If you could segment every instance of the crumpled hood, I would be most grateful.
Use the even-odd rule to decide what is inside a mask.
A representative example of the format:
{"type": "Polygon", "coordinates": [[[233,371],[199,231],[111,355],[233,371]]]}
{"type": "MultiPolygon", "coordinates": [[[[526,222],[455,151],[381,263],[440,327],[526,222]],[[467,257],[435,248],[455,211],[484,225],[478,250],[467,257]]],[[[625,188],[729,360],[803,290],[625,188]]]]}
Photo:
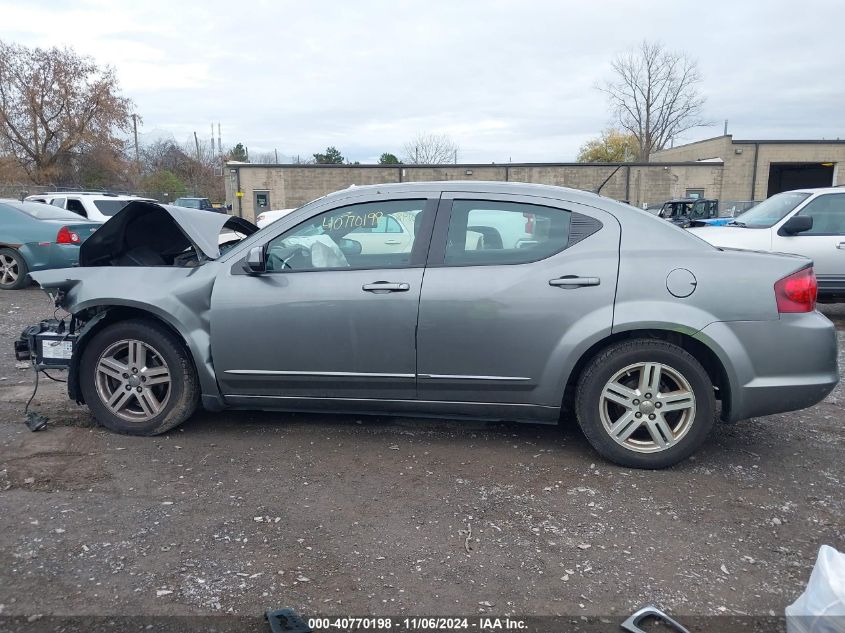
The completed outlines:
{"type": "Polygon", "coordinates": [[[222,228],[228,228],[248,236],[257,231],[257,227],[249,221],[224,214],[141,201],[132,201],[117,213],[80,246],[79,266],[107,265],[127,252],[139,248],[147,248],[159,253],[176,255],[193,246],[207,259],[217,259],[220,255],[218,240],[222,228]]]}

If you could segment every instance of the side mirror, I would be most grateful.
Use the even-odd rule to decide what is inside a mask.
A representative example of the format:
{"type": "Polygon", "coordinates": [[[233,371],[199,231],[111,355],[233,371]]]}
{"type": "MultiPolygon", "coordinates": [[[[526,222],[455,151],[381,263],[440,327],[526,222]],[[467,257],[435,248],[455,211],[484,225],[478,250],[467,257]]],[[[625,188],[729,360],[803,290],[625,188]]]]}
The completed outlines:
{"type": "Polygon", "coordinates": [[[813,218],[810,216],[795,215],[786,221],[782,226],[778,232],[781,235],[795,235],[812,229],[813,225],[813,218]]]}
{"type": "Polygon", "coordinates": [[[243,270],[249,274],[260,274],[266,272],[266,264],[264,247],[257,246],[250,249],[243,265],[243,270]]]}

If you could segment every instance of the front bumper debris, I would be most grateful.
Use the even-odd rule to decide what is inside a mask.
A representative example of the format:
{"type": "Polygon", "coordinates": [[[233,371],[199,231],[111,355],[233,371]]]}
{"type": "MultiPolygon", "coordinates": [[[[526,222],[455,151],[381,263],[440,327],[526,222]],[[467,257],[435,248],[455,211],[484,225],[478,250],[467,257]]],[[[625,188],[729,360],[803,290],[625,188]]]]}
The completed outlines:
{"type": "Polygon", "coordinates": [[[67,369],[70,365],[75,349],[78,336],[74,327],[75,323],[72,319],[69,326],[64,320],[49,319],[27,327],[13,344],[16,361],[31,361],[36,370],[49,369],[67,369]]]}

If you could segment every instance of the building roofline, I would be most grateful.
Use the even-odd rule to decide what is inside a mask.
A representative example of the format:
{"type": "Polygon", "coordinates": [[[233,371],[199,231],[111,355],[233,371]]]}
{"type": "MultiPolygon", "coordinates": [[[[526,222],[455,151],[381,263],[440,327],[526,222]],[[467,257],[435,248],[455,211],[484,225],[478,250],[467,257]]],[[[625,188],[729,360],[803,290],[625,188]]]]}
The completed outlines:
{"type": "Polygon", "coordinates": [[[808,144],[812,145],[823,144],[845,144],[845,140],[835,139],[826,140],[824,139],[806,139],[802,140],[798,139],[769,139],[765,140],[732,140],[732,144],[808,144]]]}
{"type": "Polygon", "coordinates": [[[739,139],[735,139],[730,135],[721,135],[667,148],[654,153],[655,155],[677,149],[685,148],[699,144],[706,143],[722,139],[729,139],[732,145],[753,145],[777,144],[798,145],[804,144],[809,145],[834,144],[834,145],[845,144],[845,140],[839,139],[739,139]]]}
{"type": "Polygon", "coordinates": [[[560,162],[526,163],[464,163],[430,164],[329,164],[265,163],[226,162],[226,167],[231,169],[250,168],[332,168],[399,169],[403,168],[424,169],[469,168],[467,169],[496,168],[574,167],[602,167],[613,168],[623,166],[638,167],[699,166],[715,166],[723,163],[695,161],[662,161],[660,162],[617,162],[603,163],[560,162]]]}

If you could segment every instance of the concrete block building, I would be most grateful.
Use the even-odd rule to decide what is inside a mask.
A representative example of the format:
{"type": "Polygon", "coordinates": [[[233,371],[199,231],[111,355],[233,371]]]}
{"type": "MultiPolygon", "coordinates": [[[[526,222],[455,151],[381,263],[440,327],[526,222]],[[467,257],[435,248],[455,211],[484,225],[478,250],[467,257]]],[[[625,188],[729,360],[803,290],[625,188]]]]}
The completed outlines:
{"type": "Polygon", "coordinates": [[[703,161],[720,161],[723,165],[723,174],[721,188],[715,197],[724,200],[761,200],[783,191],[811,187],[826,187],[845,184],[845,141],[835,140],[736,140],[730,135],[726,135],[664,150],[651,155],[652,162],[703,161]]]}
{"type": "Polygon", "coordinates": [[[224,174],[227,203],[232,204],[233,214],[252,220],[263,210],[293,208],[331,192],[355,185],[424,181],[474,180],[511,181],[556,185],[594,191],[602,185],[601,194],[639,206],[660,204],[667,199],[684,196],[717,198],[724,202],[761,200],[780,191],[810,186],[827,186],[845,183],[845,141],[734,141],[730,134],[661,151],[653,155],[650,163],[595,164],[581,163],[535,163],[416,165],[319,165],[227,163],[224,174]]]}

